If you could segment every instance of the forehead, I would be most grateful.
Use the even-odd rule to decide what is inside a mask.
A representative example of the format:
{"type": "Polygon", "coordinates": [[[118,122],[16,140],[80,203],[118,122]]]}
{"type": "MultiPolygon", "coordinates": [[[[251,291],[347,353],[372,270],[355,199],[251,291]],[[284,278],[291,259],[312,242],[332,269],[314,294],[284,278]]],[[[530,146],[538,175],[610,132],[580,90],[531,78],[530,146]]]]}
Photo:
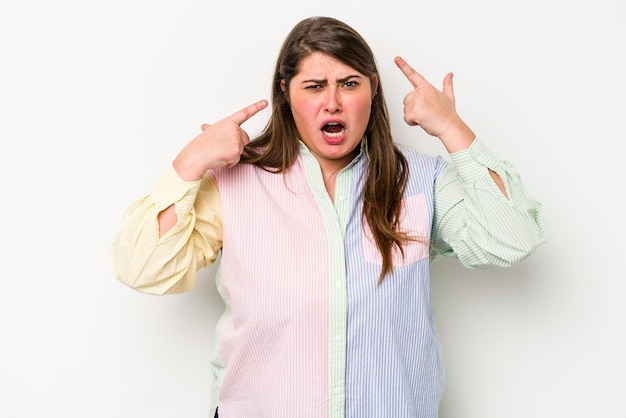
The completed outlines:
{"type": "Polygon", "coordinates": [[[364,76],[352,67],[331,56],[318,52],[313,52],[301,60],[298,72],[294,78],[304,78],[325,79],[344,78],[348,76],[364,76]]]}

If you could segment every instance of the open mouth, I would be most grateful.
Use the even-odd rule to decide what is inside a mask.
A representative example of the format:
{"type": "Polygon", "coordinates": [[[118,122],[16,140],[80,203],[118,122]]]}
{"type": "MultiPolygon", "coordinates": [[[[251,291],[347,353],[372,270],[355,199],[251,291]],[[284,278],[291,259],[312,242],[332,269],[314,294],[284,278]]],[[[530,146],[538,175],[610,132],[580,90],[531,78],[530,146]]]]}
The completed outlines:
{"type": "Polygon", "coordinates": [[[336,122],[326,123],[322,128],[323,133],[330,138],[338,138],[342,136],[345,131],[345,127],[342,123],[336,122]]]}

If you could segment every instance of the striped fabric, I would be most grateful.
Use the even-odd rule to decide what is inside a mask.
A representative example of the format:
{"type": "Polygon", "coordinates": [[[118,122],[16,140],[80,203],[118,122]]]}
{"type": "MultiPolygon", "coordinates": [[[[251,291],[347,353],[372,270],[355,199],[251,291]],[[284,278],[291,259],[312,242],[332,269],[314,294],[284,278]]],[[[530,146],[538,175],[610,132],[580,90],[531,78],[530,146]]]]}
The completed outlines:
{"type": "Polygon", "coordinates": [[[326,410],[320,416],[320,407],[328,404],[328,392],[329,258],[338,256],[330,254],[322,215],[299,164],[285,176],[273,174],[249,165],[240,165],[234,170],[219,170],[214,177],[222,199],[223,242],[221,263],[218,278],[218,288],[228,308],[218,327],[219,344],[213,360],[213,369],[219,384],[215,386],[214,402],[219,402],[219,417],[325,417],[326,410]]]}
{"type": "Polygon", "coordinates": [[[219,405],[219,417],[366,417],[436,418],[445,378],[440,346],[435,325],[431,298],[429,263],[438,253],[457,257],[466,268],[506,267],[525,258],[546,238],[539,204],[527,195],[510,164],[495,159],[478,139],[469,149],[452,155],[453,164],[404,148],[410,167],[410,177],[403,203],[402,229],[420,239],[405,246],[405,254],[394,253],[394,273],[377,286],[382,261],[367,225],[362,219],[362,182],[369,160],[360,155],[337,175],[334,201],[328,196],[316,158],[303,145],[296,165],[287,173],[279,176],[246,164],[215,171],[201,182],[184,183],[171,168],[150,194],[139,200],[126,213],[126,220],[111,250],[118,279],[142,292],[161,294],[192,289],[196,270],[209,264],[221,249],[222,255],[216,283],[227,308],[217,327],[212,364],[215,380],[211,410],[219,405]],[[178,224],[159,240],[156,214],[175,202],[178,224]],[[488,174],[487,167],[500,174],[510,199],[504,197],[488,174]]]}
{"type": "MultiPolygon", "coordinates": [[[[404,151],[412,170],[404,199],[403,229],[417,240],[405,246],[404,258],[396,252],[393,275],[386,278],[379,287],[377,281],[382,263],[380,255],[374,260],[369,259],[373,246],[368,229],[364,230],[359,216],[361,205],[356,205],[347,227],[347,271],[348,317],[346,383],[346,417],[436,417],[440,398],[444,388],[444,372],[441,352],[434,321],[429,278],[429,256],[428,245],[433,214],[433,203],[435,180],[446,167],[444,160],[404,151]]],[[[357,202],[361,201],[362,170],[354,169],[352,190],[357,202]]]]}

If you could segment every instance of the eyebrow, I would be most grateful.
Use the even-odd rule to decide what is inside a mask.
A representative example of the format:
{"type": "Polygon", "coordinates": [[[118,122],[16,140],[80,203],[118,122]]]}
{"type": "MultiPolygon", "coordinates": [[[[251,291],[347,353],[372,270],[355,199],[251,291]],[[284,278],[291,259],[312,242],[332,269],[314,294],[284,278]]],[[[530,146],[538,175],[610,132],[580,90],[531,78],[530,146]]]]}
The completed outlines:
{"type": "MultiPolygon", "coordinates": [[[[350,79],[357,78],[361,78],[364,76],[358,75],[350,75],[348,76],[347,76],[337,80],[337,83],[343,83],[349,81],[350,79]]],[[[311,83],[322,84],[326,84],[329,82],[326,80],[311,79],[307,80],[303,80],[302,83],[311,83]]]]}

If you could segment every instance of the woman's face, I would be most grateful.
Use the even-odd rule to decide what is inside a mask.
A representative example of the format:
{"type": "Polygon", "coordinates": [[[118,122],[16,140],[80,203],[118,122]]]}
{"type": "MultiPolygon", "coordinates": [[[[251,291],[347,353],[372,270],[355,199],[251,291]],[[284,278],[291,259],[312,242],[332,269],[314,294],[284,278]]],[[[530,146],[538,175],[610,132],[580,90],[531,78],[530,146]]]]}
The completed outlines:
{"type": "MultiPolygon", "coordinates": [[[[373,89],[370,79],[349,66],[325,54],[314,52],[301,61],[299,73],[291,79],[288,90],[290,106],[300,138],[317,158],[324,173],[331,172],[348,164],[358,152],[358,147],[367,127],[371,111],[372,100],[377,81],[374,80],[373,89]]],[[[283,80],[282,88],[286,87],[283,80]]]]}

